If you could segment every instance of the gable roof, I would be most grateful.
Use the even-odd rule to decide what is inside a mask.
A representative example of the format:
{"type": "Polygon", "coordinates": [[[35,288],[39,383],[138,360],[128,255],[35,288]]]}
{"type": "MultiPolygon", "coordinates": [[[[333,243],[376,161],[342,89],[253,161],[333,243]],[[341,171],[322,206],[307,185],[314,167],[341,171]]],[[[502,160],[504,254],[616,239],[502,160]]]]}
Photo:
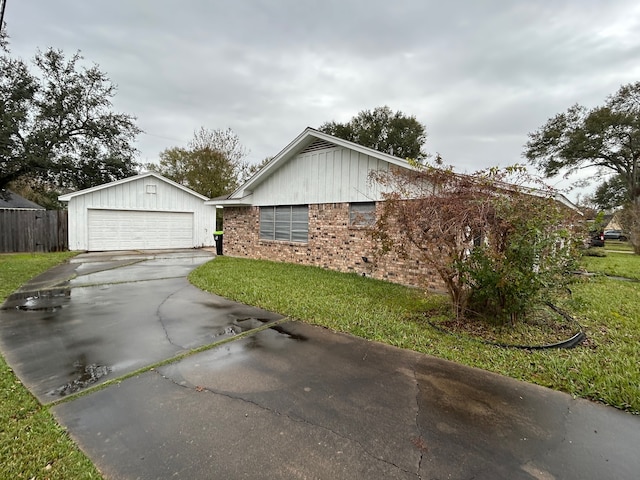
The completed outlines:
{"type": "MultiPolygon", "coordinates": [[[[347,148],[384,161],[397,166],[407,168],[411,168],[407,161],[391,155],[321,132],[310,127],[309,126],[269,162],[236,190],[226,198],[230,200],[239,200],[248,196],[254,188],[267,178],[272,173],[285,163],[307,148],[317,149],[331,147],[335,146],[347,148]],[[318,145],[314,148],[314,144],[318,145]]],[[[220,204],[229,203],[223,200],[220,204]]]]}
{"type": "Polygon", "coordinates": [[[116,186],[122,184],[138,180],[149,177],[153,177],[160,181],[164,182],[177,188],[189,194],[197,197],[203,200],[208,200],[208,197],[202,195],[159,174],[155,172],[145,172],[138,175],[100,185],[95,187],[93,187],[59,196],[58,199],[63,202],[67,202],[73,198],[79,196],[91,193],[116,186]]]}
{"type": "Polygon", "coordinates": [[[42,210],[46,210],[45,208],[9,190],[2,190],[0,193],[0,209],[19,209],[42,210]]]}
{"type": "MultiPolygon", "coordinates": [[[[221,206],[251,206],[251,196],[253,189],[265,180],[270,175],[284,164],[305,150],[313,150],[337,146],[347,148],[383,161],[395,166],[410,169],[414,168],[409,162],[401,158],[360,145],[319,131],[310,127],[308,127],[241,186],[228,196],[224,196],[209,200],[206,204],[213,204],[221,206]]],[[[554,199],[572,210],[579,211],[578,207],[561,193],[554,192],[554,199]]],[[[524,187],[525,192],[535,196],[543,196],[547,195],[542,190],[524,187]]]]}

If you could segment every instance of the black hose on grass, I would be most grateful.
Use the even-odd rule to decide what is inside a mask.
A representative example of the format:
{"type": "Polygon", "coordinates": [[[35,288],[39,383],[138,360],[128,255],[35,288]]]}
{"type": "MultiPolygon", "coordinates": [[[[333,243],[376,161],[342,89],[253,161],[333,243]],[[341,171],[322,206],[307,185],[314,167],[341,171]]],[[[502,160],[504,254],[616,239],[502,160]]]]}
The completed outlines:
{"type": "MultiPolygon", "coordinates": [[[[569,338],[568,339],[550,344],[536,345],[529,345],[511,344],[496,342],[475,338],[471,336],[464,337],[481,342],[483,344],[505,348],[509,348],[529,350],[537,350],[559,348],[573,348],[582,343],[587,337],[580,323],[568,314],[550,302],[546,302],[547,306],[570,322],[576,324],[579,331],[569,338]]],[[[441,332],[456,336],[458,335],[448,330],[443,328],[428,320],[429,325],[441,332]]]]}

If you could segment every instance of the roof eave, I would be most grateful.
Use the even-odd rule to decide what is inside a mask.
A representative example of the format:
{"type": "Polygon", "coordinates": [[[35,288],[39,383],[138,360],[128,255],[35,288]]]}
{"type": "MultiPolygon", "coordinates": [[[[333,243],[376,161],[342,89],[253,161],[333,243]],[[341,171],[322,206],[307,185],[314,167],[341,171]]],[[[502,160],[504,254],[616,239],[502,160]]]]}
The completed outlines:
{"type": "Polygon", "coordinates": [[[252,194],[243,196],[242,198],[224,198],[212,199],[205,202],[205,205],[210,205],[218,207],[248,207],[253,205],[252,200],[252,194]]]}

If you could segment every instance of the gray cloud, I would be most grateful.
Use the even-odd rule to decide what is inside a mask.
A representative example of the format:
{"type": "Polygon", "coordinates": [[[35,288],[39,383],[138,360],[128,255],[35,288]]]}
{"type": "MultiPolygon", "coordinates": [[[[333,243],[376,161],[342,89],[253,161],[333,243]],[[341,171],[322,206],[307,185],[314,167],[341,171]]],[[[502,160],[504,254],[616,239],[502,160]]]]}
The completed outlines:
{"type": "Polygon", "coordinates": [[[346,121],[361,110],[386,105],[417,117],[429,130],[428,150],[440,152],[462,171],[518,162],[528,133],[574,103],[596,106],[622,84],[640,80],[640,7],[635,0],[576,0],[564,1],[460,0],[456,2],[359,0],[243,0],[130,1],[92,2],[84,0],[30,1],[8,0],[6,16],[13,54],[32,58],[36,48],[57,47],[70,54],[80,49],[88,62],[96,62],[120,88],[114,103],[118,110],[134,114],[145,132],[138,141],[142,161],[152,161],[166,147],[186,144],[196,128],[233,128],[250,151],[252,162],[277,153],[308,125],[316,127],[328,120],[346,121]]]}

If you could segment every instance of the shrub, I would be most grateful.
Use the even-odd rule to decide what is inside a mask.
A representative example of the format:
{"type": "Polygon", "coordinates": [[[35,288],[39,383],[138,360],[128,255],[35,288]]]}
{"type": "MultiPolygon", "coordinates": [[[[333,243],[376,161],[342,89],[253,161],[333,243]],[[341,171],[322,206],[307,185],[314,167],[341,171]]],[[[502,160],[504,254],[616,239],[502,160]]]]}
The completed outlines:
{"type": "Polygon", "coordinates": [[[575,269],[578,242],[570,226],[576,224],[571,218],[574,212],[558,200],[553,190],[521,186],[532,180],[521,167],[485,170],[472,175],[458,175],[450,168],[415,165],[413,170],[399,169],[376,173],[373,178],[386,188],[385,200],[373,234],[379,245],[382,254],[392,250],[430,266],[436,271],[447,288],[456,317],[464,316],[470,307],[476,312],[514,321],[545,293],[562,286],[568,279],[567,272],[575,269]]]}

